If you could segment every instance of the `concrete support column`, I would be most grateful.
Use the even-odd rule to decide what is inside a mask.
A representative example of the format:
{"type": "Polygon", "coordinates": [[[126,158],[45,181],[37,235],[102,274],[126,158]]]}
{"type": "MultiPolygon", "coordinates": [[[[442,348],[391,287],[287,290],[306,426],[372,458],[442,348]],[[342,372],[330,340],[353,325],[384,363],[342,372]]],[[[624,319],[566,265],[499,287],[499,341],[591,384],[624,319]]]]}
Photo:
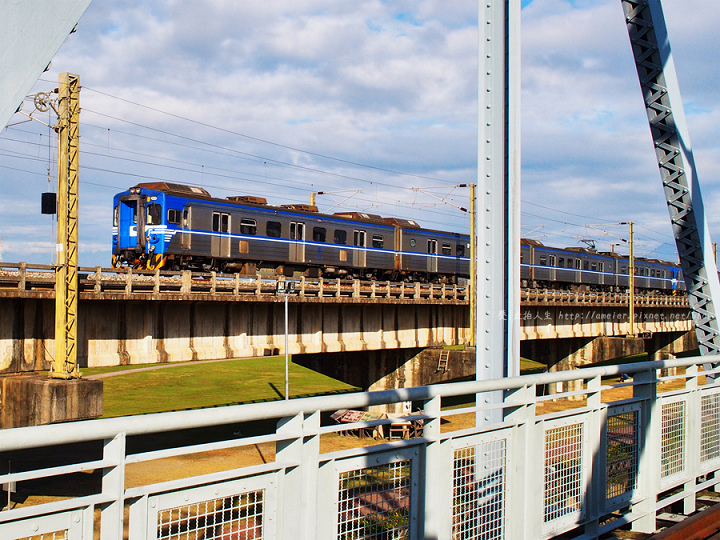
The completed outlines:
{"type": "MultiPolygon", "coordinates": [[[[599,362],[610,360],[644,352],[645,342],[639,338],[596,337],[598,338],[574,338],[526,341],[522,343],[522,356],[546,364],[550,372],[569,370],[599,362]]],[[[582,381],[572,381],[568,383],[558,383],[547,388],[548,393],[553,394],[562,392],[582,390],[582,381]]]]}
{"type": "Polygon", "coordinates": [[[645,349],[648,354],[648,360],[664,360],[673,355],[684,352],[698,350],[697,334],[693,331],[688,332],[678,332],[656,333],[649,338],[645,338],[645,349]]]}
{"type": "MultiPolygon", "coordinates": [[[[366,391],[371,391],[404,388],[440,383],[475,375],[475,349],[449,351],[447,363],[440,364],[441,348],[408,348],[385,350],[296,355],[292,359],[298,364],[359,387],[366,391]]],[[[381,409],[372,409],[377,412],[402,412],[402,404],[395,404],[381,409]]]]}

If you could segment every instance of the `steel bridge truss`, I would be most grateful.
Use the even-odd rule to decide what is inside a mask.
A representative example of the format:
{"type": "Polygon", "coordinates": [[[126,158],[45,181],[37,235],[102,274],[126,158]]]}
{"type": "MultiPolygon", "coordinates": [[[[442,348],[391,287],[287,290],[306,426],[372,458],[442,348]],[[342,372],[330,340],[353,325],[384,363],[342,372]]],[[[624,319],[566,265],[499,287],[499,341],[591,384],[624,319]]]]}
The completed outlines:
{"type": "Polygon", "coordinates": [[[720,350],[718,321],[713,300],[720,292],[715,261],[712,256],[712,248],[684,114],[660,0],[622,0],[629,35],[658,161],[674,234],[700,347],[701,354],[717,354],[720,350]]]}

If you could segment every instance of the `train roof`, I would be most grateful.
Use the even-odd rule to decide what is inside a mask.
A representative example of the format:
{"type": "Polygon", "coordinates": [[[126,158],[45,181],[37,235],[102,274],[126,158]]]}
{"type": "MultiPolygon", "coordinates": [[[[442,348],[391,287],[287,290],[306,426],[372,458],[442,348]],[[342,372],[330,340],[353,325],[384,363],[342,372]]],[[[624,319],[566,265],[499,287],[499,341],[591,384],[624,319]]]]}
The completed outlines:
{"type": "Polygon", "coordinates": [[[209,192],[203,188],[199,187],[173,183],[167,182],[153,182],[149,183],[140,183],[133,187],[140,187],[146,189],[193,196],[196,197],[203,197],[212,198],[209,192]]]}
{"type": "Polygon", "coordinates": [[[222,199],[213,197],[204,188],[168,182],[137,183],[134,188],[143,188],[183,197],[190,197],[209,202],[232,203],[278,210],[286,210],[311,215],[318,218],[358,221],[384,226],[397,227],[404,229],[420,229],[430,232],[440,233],[448,235],[463,234],[433,229],[423,229],[421,225],[414,220],[392,217],[383,217],[379,215],[362,212],[338,212],[331,214],[323,214],[318,212],[317,206],[304,204],[270,205],[265,198],[254,196],[233,196],[222,199]]]}

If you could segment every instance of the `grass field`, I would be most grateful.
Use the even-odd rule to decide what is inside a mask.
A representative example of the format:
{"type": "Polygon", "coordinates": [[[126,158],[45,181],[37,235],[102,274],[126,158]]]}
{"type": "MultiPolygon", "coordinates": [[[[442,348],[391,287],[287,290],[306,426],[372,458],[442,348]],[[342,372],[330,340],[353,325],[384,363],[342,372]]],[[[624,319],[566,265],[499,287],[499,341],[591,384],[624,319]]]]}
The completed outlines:
{"type": "MultiPolygon", "coordinates": [[[[200,362],[154,370],[131,372],[104,378],[104,417],[110,417],[199,408],[282,399],[284,395],[284,357],[264,357],[216,362],[200,362]]],[[[289,389],[291,398],[327,394],[351,392],[359,389],[308,369],[291,362],[289,366],[289,389]]],[[[149,366],[124,366],[119,368],[87,368],[82,370],[83,377],[149,366]]]]}
{"type": "MultiPolygon", "coordinates": [[[[111,373],[116,375],[103,378],[104,386],[104,417],[111,417],[220,406],[235,404],[278,400],[284,398],[284,356],[218,361],[203,361],[180,365],[167,364],[122,366],[81,369],[84,378],[111,373]]],[[[289,366],[290,398],[358,391],[361,389],[290,362],[289,366]]],[[[542,373],[546,365],[521,357],[521,374],[542,373]]],[[[618,360],[611,363],[636,362],[646,359],[646,354],[618,360]]]]}

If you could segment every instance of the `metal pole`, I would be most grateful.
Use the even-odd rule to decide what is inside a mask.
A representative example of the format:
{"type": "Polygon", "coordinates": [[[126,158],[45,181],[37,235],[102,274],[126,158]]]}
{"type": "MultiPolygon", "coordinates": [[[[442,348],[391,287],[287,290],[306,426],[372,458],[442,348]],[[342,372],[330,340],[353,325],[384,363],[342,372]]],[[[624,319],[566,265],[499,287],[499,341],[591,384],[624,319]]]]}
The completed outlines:
{"type": "Polygon", "coordinates": [[[286,289],[284,301],[285,307],[285,400],[289,400],[289,366],[288,343],[289,343],[288,336],[288,294],[286,289]]]}
{"type": "MultiPolygon", "coordinates": [[[[477,233],[477,317],[476,376],[478,380],[502,378],[519,374],[520,281],[519,277],[520,213],[520,0],[505,0],[496,2],[479,2],[479,19],[478,48],[479,52],[478,111],[478,191],[476,227],[477,233]]],[[[476,420],[480,423],[494,422],[502,419],[501,411],[477,411],[476,420]]],[[[503,396],[501,392],[491,396],[478,396],[478,401],[485,404],[502,402],[503,396]]]]}
{"type": "Polygon", "coordinates": [[[77,362],[77,310],[78,292],[77,287],[78,271],[78,196],[79,174],[79,76],[63,72],[59,77],[58,135],[59,139],[58,172],[58,203],[56,283],[55,288],[56,296],[55,309],[56,313],[55,336],[56,345],[55,356],[50,374],[54,378],[80,378],[77,362]]]}
{"type": "Polygon", "coordinates": [[[471,231],[470,236],[470,296],[469,300],[471,320],[470,321],[470,329],[469,342],[471,347],[476,347],[477,323],[477,243],[476,218],[476,183],[471,183],[470,186],[470,227],[471,231]]]}
{"type": "Polygon", "coordinates": [[[629,227],[629,320],[629,336],[633,338],[635,334],[634,329],[634,314],[635,292],[634,287],[635,277],[634,250],[633,223],[632,221],[628,223],[629,227]]]}

